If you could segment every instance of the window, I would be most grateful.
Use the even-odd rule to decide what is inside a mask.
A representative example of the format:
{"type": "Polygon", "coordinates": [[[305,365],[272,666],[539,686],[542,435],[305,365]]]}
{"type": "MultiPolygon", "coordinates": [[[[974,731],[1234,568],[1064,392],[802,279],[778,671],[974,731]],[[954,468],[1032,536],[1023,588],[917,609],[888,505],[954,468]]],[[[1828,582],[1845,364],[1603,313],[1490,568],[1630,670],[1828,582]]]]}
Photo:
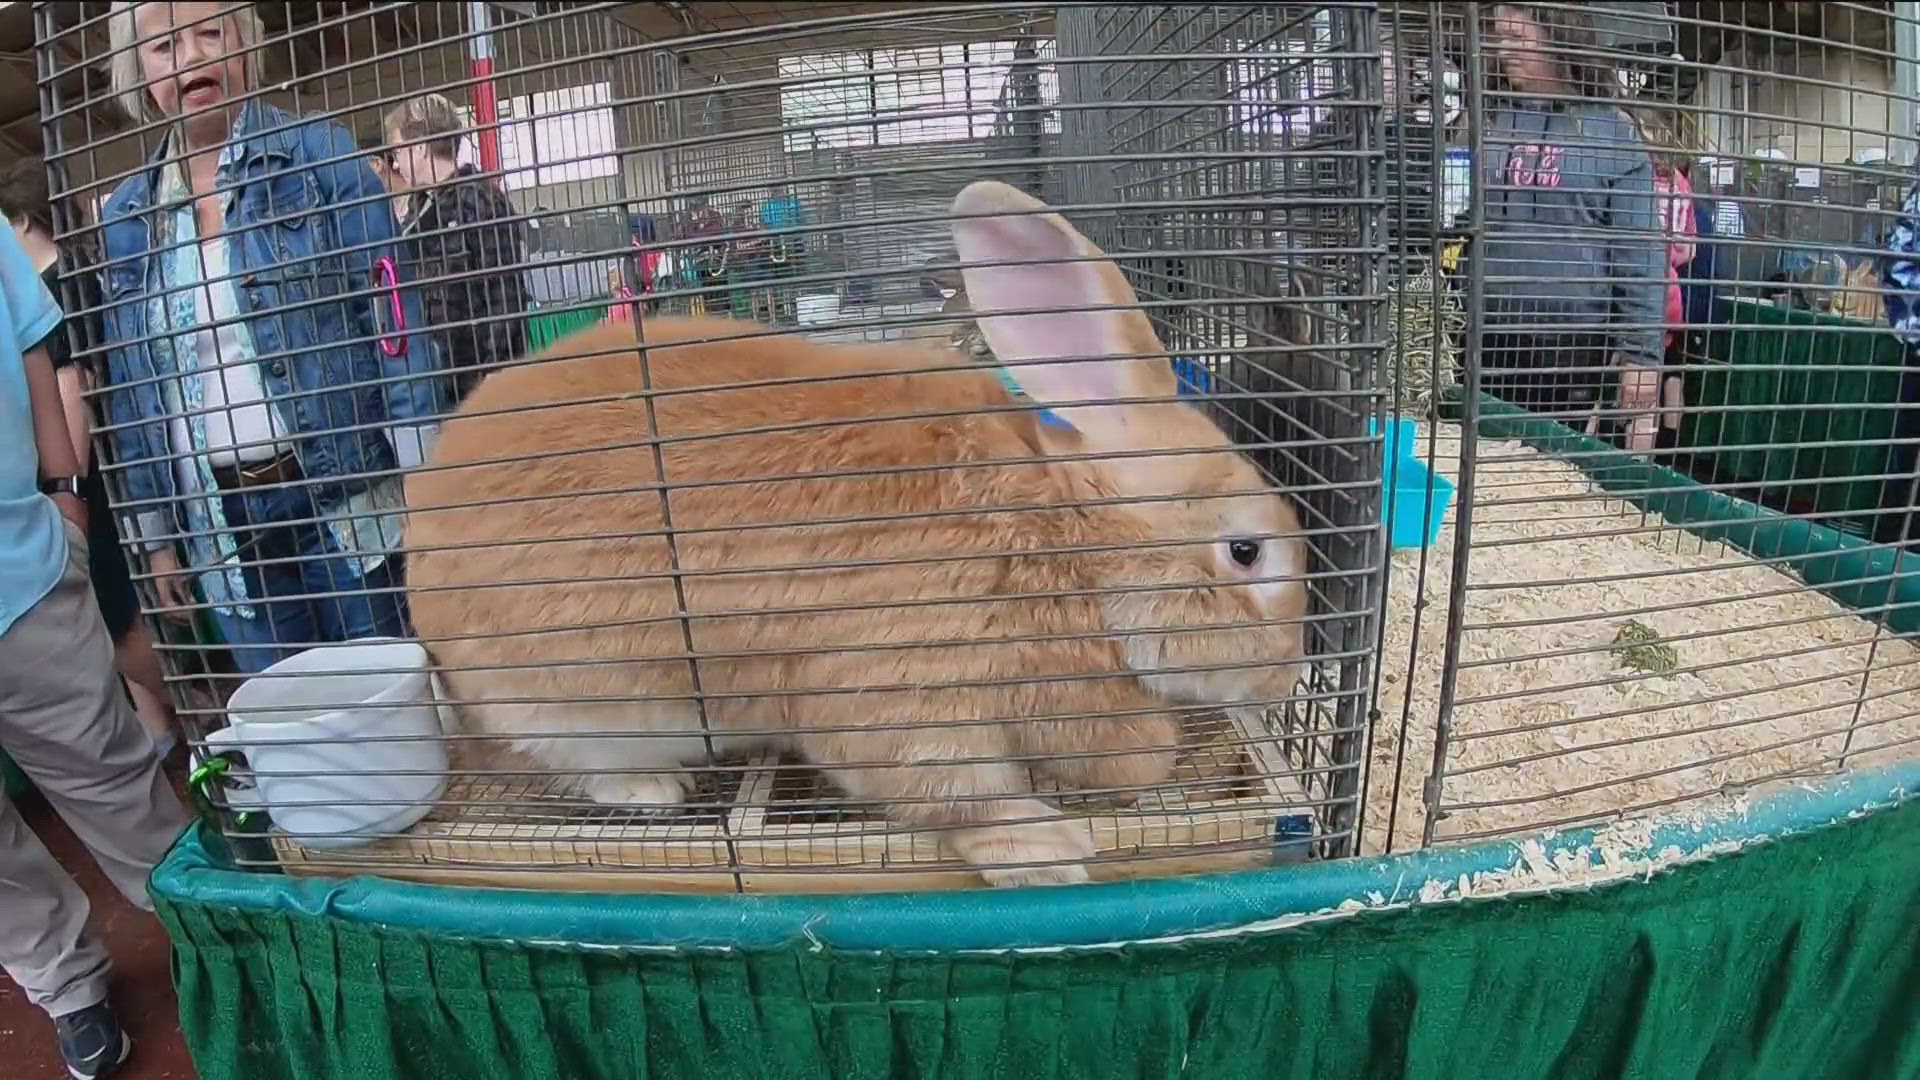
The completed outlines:
{"type": "Polygon", "coordinates": [[[781,90],[782,123],[789,128],[820,126],[811,130],[790,131],[787,137],[789,151],[810,149],[814,146],[873,146],[870,127],[835,124],[867,114],[872,71],[869,53],[840,53],[781,58],[778,75],[790,85],[781,90]]]}
{"type": "MultiPolygon", "coordinates": [[[[814,149],[887,146],[983,138],[1015,129],[1026,118],[1012,112],[1015,101],[1017,43],[1006,41],[788,56],[780,61],[782,119],[790,153],[814,149]]],[[[1047,106],[1058,100],[1058,75],[1052,64],[1052,42],[1038,44],[1035,59],[1018,64],[1020,77],[1033,70],[1039,103],[1047,106]]],[[[1059,114],[1049,108],[1040,119],[1044,133],[1060,131],[1059,114]]]]}
{"type": "Polygon", "coordinates": [[[498,104],[500,153],[507,186],[512,189],[617,176],[620,166],[610,82],[601,82],[501,99],[498,104]]]}
{"type": "Polygon", "coordinates": [[[1228,65],[1233,95],[1240,103],[1238,120],[1247,129],[1280,137],[1285,145],[1305,140],[1316,125],[1326,122],[1333,112],[1328,106],[1315,103],[1340,97],[1340,87],[1335,62],[1317,57],[1334,50],[1332,12],[1320,9],[1310,18],[1310,38],[1289,40],[1270,39],[1262,43],[1238,42],[1233,50],[1244,55],[1228,65]]]}

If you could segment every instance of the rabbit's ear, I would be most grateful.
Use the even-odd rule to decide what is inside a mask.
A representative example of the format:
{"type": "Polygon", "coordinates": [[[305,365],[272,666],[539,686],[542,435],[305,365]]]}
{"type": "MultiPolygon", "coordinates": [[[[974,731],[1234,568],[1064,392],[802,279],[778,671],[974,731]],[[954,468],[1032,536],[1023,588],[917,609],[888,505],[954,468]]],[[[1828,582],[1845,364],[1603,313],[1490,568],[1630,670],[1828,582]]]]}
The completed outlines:
{"type": "Polygon", "coordinates": [[[970,307],[991,350],[1026,394],[1087,434],[1119,435],[1128,423],[1128,409],[1068,404],[1128,398],[1173,398],[1177,387],[1165,353],[1122,273],[1100,250],[1045,204],[1007,185],[984,180],[964,188],[953,204],[953,230],[970,307]]]}

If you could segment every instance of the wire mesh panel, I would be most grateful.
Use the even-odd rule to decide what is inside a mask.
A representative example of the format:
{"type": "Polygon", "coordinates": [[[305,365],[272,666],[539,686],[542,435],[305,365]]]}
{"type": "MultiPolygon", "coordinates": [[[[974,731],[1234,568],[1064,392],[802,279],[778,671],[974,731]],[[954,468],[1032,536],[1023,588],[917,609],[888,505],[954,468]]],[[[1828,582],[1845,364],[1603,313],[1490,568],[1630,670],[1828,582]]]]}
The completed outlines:
{"type": "Polygon", "coordinates": [[[1420,68],[1439,100],[1394,103],[1387,132],[1422,123],[1438,138],[1437,191],[1389,173],[1388,202],[1437,210],[1433,242],[1407,245],[1390,305],[1401,381],[1392,397],[1419,419],[1419,457],[1459,485],[1455,524],[1428,550],[1398,553],[1389,569],[1379,708],[1364,847],[1380,849],[1570,825],[1681,805],[1697,813],[1735,813],[1754,786],[1911,754],[1916,734],[1911,600],[1895,547],[1860,542],[1855,534],[1903,544],[1913,498],[1904,345],[1882,312],[1901,318],[1911,226],[1893,212],[1912,188],[1913,56],[1909,4],[1389,4],[1387,66],[1420,68]]]}
{"type": "Polygon", "coordinates": [[[1003,885],[1230,868],[1352,851],[1379,600],[1378,313],[1378,48],[1373,5],[295,4],[48,5],[37,13],[63,246],[75,280],[95,279],[102,461],[177,683],[198,685],[196,782],[243,865],[536,886],[760,891],[1003,885]]]}
{"type": "Polygon", "coordinates": [[[964,11],[930,11],[912,29],[884,20],[864,37],[858,19],[808,19],[767,34],[693,34],[673,42],[671,72],[678,93],[667,113],[666,157],[678,201],[673,225],[679,235],[717,237],[690,249],[691,261],[680,260],[681,281],[710,291],[696,298],[695,308],[874,340],[943,334],[954,326],[912,318],[960,307],[945,219],[954,191],[997,161],[1006,180],[1051,200],[1049,158],[1057,125],[1057,79],[1051,64],[1050,8],[991,5],[964,11]]]}
{"type": "Polygon", "coordinates": [[[37,10],[47,147],[77,350],[95,370],[101,465],[200,750],[199,784],[245,865],[565,887],[776,891],[1023,884],[1231,868],[1555,827],[1674,806],[1729,811],[1752,786],[1912,753],[1911,380],[1915,22],[1906,4],[1302,4],[47,5],[37,10]]]}
{"type": "Polygon", "coordinates": [[[1061,14],[1062,53],[1075,59],[1071,98],[1062,126],[1074,196],[1120,206],[1103,236],[1114,246],[1147,255],[1130,266],[1136,287],[1186,377],[1215,396],[1220,422],[1254,448],[1257,461],[1300,499],[1311,541],[1314,653],[1328,661],[1310,674],[1314,701],[1297,703],[1286,723],[1309,736],[1293,746],[1312,766],[1336,833],[1349,828],[1374,629],[1369,592],[1380,554],[1368,524],[1378,521],[1379,465],[1366,423],[1377,397],[1373,366],[1370,244],[1379,202],[1367,186],[1377,162],[1369,84],[1377,67],[1370,9],[1270,4],[1259,9],[1140,5],[1119,10],[1069,9],[1061,14]]]}

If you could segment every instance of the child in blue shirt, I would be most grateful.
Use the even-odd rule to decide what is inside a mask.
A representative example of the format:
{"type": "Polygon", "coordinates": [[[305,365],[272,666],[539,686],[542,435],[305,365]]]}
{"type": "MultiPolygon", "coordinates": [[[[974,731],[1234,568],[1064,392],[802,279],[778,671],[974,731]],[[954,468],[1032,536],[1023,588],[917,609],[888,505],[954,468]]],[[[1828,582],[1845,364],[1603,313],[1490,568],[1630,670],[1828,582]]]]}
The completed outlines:
{"type": "MultiPolygon", "coordinates": [[[[90,584],[86,509],[73,443],[66,429],[59,386],[44,341],[59,329],[62,313],[10,228],[0,231],[0,745],[83,840],[112,882],[138,907],[150,909],[144,881],[188,820],[116,675],[113,646],[90,584]]],[[[87,934],[88,901],[4,795],[0,793],[0,965],[52,1019],[70,1075],[83,1078],[106,1076],[125,1060],[131,1048],[107,1001],[108,956],[87,934]]]]}

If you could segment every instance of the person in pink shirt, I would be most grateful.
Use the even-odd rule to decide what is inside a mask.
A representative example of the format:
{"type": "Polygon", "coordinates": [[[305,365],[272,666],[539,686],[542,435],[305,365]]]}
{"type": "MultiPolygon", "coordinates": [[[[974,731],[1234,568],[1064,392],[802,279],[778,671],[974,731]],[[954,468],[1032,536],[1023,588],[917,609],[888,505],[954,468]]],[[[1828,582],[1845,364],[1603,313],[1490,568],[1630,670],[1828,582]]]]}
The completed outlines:
{"type": "MultiPolygon", "coordinates": [[[[1667,285],[1663,321],[1667,324],[1663,348],[1671,354],[1680,339],[1680,328],[1686,321],[1679,271],[1696,257],[1698,227],[1694,212],[1690,174],[1692,162],[1684,121],[1675,124],[1672,117],[1637,109],[1635,119],[1653,164],[1657,217],[1668,247],[1667,285]]],[[[1677,431],[1682,405],[1682,379],[1677,375],[1667,375],[1662,381],[1660,426],[1677,431]]]]}
{"type": "Polygon", "coordinates": [[[1676,328],[1685,321],[1679,282],[1679,269],[1693,260],[1695,254],[1697,227],[1692,205],[1692,190],[1686,166],[1672,167],[1658,160],[1665,155],[1656,153],[1655,189],[1661,223],[1669,246],[1669,283],[1664,316],[1670,327],[1667,334],[1667,347],[1671,349],[1676,339],[1676,328]]]}

